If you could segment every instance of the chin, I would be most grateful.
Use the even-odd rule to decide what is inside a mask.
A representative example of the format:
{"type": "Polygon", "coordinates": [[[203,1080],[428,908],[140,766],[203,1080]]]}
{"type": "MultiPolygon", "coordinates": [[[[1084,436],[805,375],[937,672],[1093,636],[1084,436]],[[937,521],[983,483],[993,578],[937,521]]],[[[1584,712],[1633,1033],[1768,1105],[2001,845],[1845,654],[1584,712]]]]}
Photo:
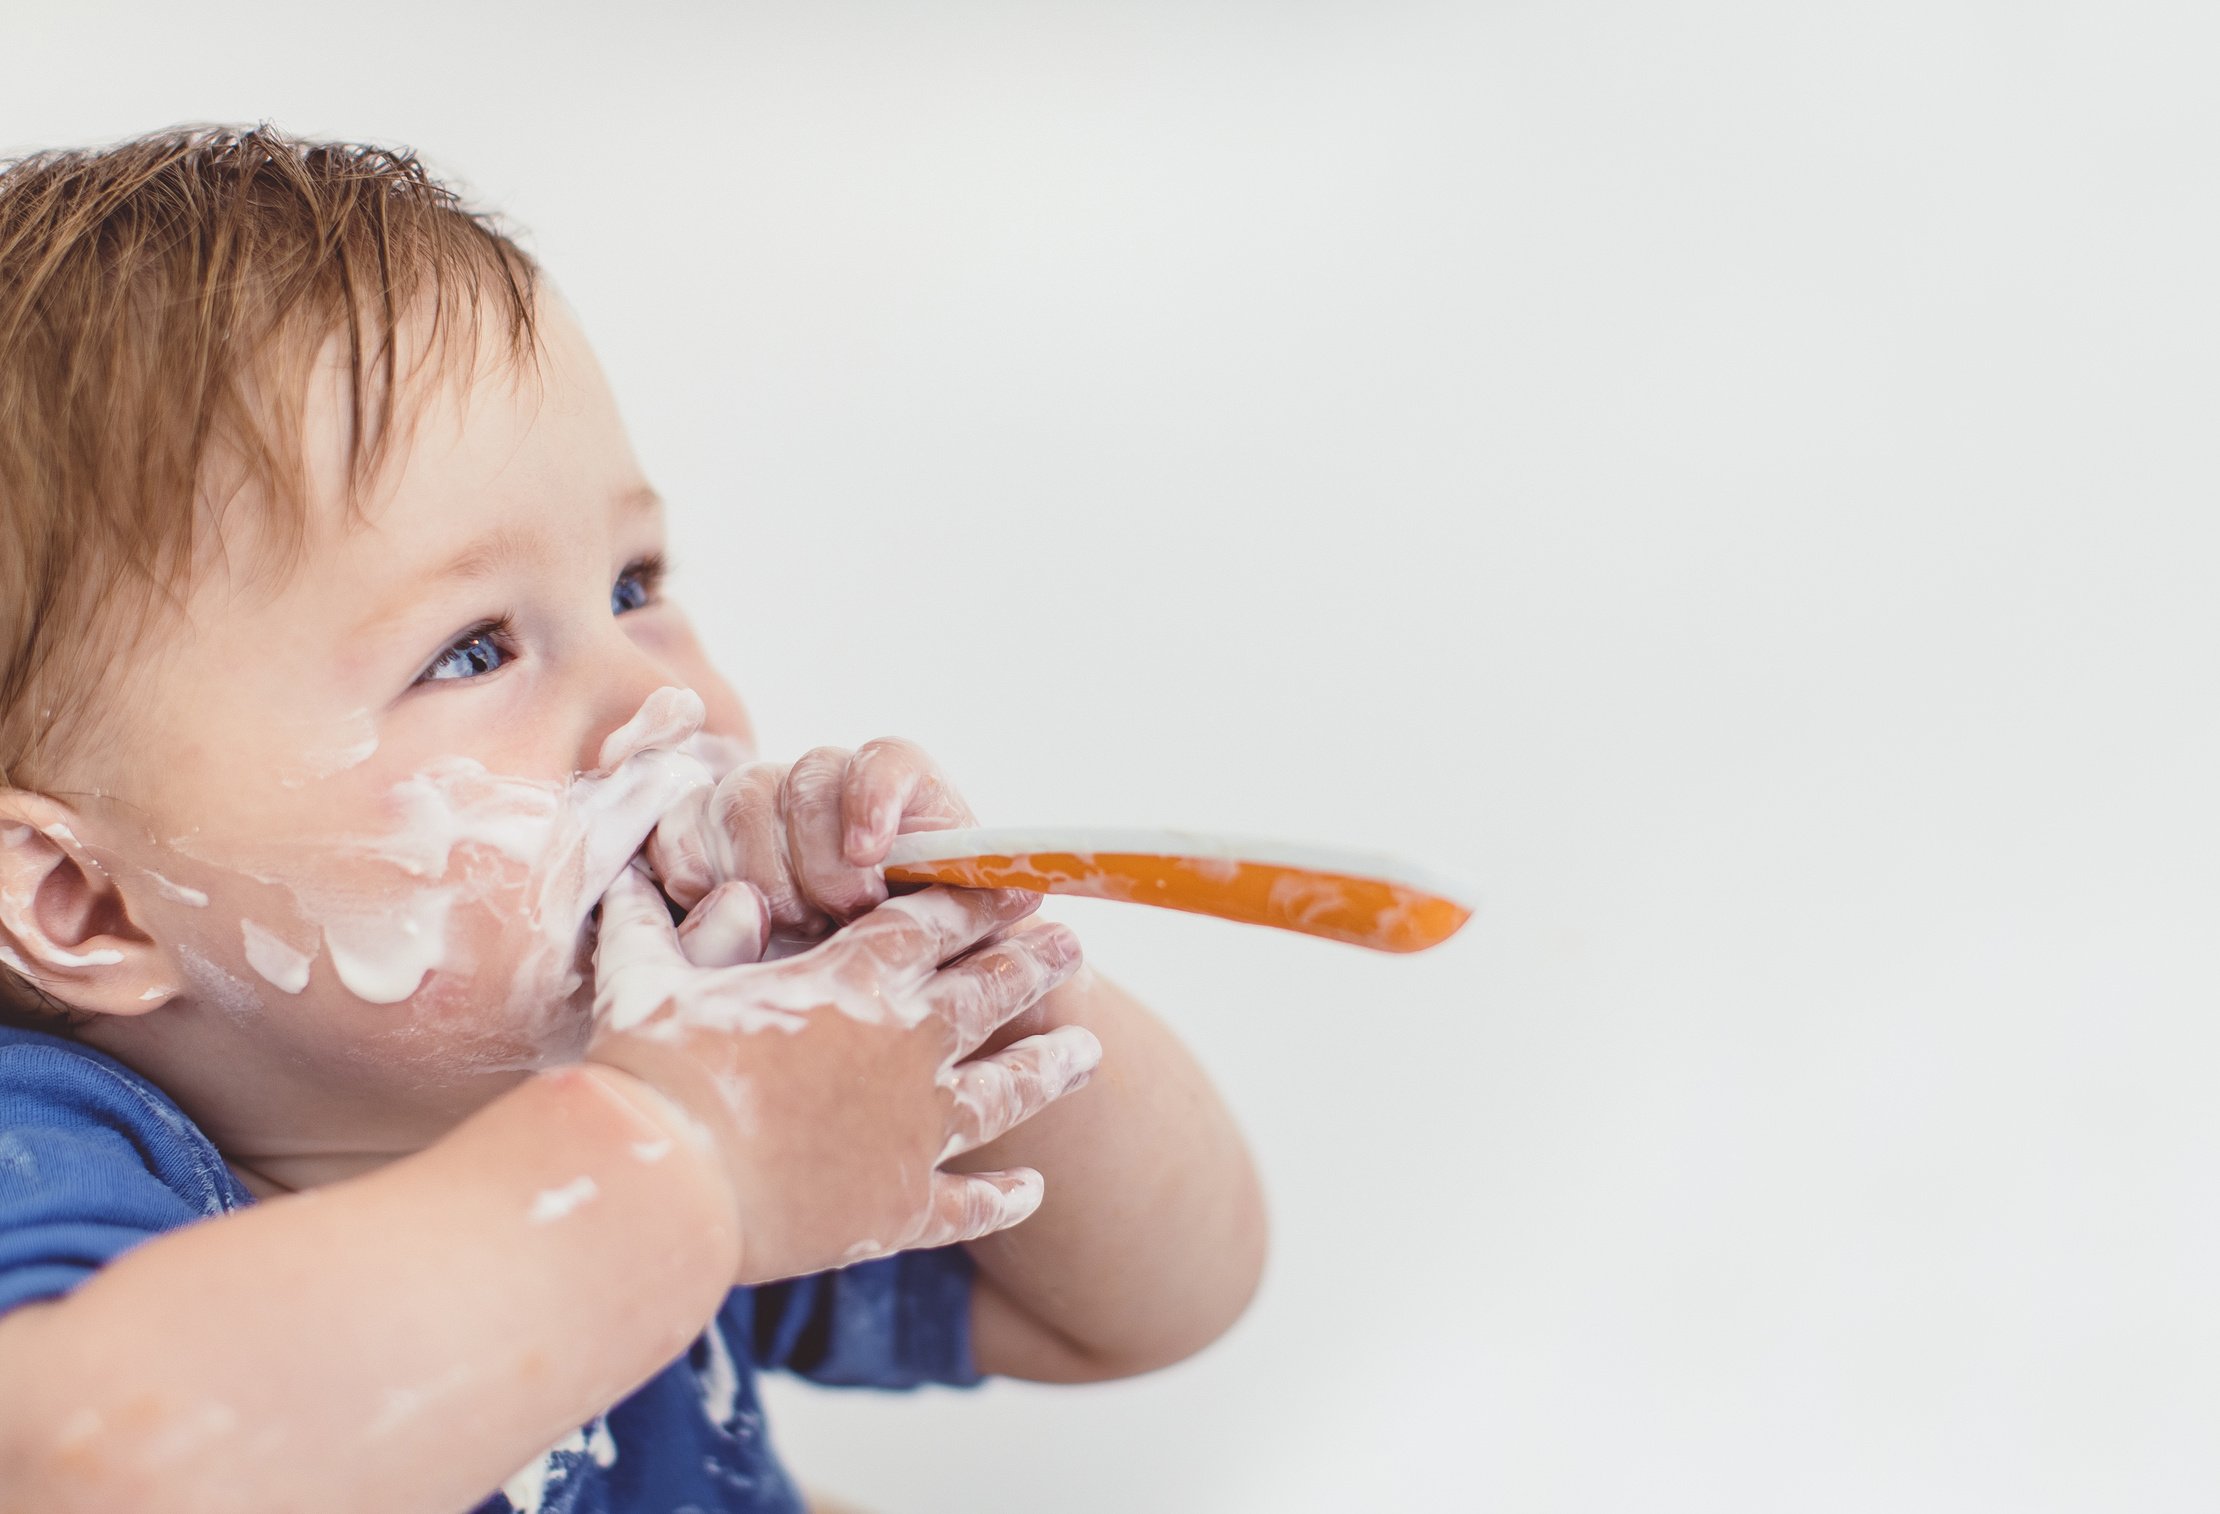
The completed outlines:
{"type": "MultiPolygon", "coordinates": [[[[394,1018],[360,1045],[360,1057],[387,1078],[398,1077],[416,1089],[474,1087],[497,1075],[513,1083],[519,1076],[581,1060],[592,1033],[591,991],[579,984],[555,999],[520,1003],[512,992],[435,975],[408,1001],[374,1011],[394,1018]]],[[[366,1009],[358,1004],[346,1008],[359,1015],[366,1009]]]]}

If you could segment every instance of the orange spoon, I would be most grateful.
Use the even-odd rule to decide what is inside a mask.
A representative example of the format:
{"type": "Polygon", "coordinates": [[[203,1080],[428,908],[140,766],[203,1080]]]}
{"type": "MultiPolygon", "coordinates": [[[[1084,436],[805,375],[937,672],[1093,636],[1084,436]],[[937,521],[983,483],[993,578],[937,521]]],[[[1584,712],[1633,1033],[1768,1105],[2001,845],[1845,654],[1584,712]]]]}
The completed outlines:
{"type": "Polygon", "coordinates": [[[1442,943],[1464,925],[1472,911],[1450,887],[1401,862],[1371,854],[1180,832],[1091,829],[988,828],[910,833],[895,839],[884,870],[890,882],[937,883],[979,888],[1009,888],[1135,902],[1290,930],[1390,952],[1416,952],[1442,943]]]}

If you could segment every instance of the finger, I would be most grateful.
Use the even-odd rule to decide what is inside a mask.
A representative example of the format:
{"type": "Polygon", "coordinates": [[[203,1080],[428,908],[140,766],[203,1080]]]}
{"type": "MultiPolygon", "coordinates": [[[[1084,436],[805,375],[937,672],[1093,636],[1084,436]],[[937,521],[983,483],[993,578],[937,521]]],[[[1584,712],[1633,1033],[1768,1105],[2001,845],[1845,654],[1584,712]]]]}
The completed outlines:
{"type": "Polygon", "coordinates": [[[745,765],[718,785],[713,806],[715,822],[731,845],[733,866],[727,877],[751,883],[763,891],[775,931],[807,939],[830,932],[833,923],[807,902],[796,882],[787,853],[787,830],[780,806],[787,771],[781,764],[762,762],[745,765]]]}
{"type": "Polygon", "coordinates": [[[1042,1175],[1027,1167],[1007,1171],[975,1174],[935,1173],[931,1194],[931,1211],[915,1243],[921,1249],[973,1241],[1020,1223],[1037,1211],[1046,1192],[1042,1175]]]}
{"type": "Polygon", "coordinates": [[[1060,923],[1017,934],[983,948],[940,971],[927,991],[927,1000],[946,1026],[957,1057],[982,1045],[999,1027],[1031,1008],[1043,995],[1075,974],[1084,956],[1077,936],[1060,923]]]}
{"type": "Polygon", "coordinates": [[[678,957],[675,931],[663,895],[637,865],[622,870],[602,896],[596,946],[597,967],[605,957],[617,956],[667,962],[678,957]]]}
{"type": "Polygon", "coordinates": [[[976,823],[968,807],[949,785],[931,758],[918,745],[898,738],[879,738],[860,747],[847,768],[842,799],[844,859],[857,867],[875,867],[882,863],[895,836],[902,831],[946,829],[976,823]]]}
{"type": "Polygon", "coordinates": [[[915,980],[931,975],[941,964],[962,954],[988,935],[1032,913],[1039,905],[1041,896],[1017,890],[967,890],[934,885],[886,901],[834,937],[827,949],[866,958],[883,971],[915,980]]]}
{"type": "Polygon", "coordinates": [[[650,1017],[662,1004],[671,969],[684,963],[662,894],[636,867],[627,867],[603,894],[594,951],[596,1018],[624,1030],[650,1017]]]}
{"type": "Polygon", "coordinates": [[[1083,1025],[1070,1025],[1014,1042],[993,1056],[959,1064],[944,1077],[954,1096],[947,1144],[940,1156],[943,1161],[991,1142],[1087,1082],[1102,1059],[1103,1049],[1097,1037],[1083,1025]]]}
{"type": "Polygon", "coordinates": [[[736,862],[734,850],[714,818],[714,789],[699,789],[687,795],[662,816],[643,848],[650,870],[667,897],[683,909],[692,909],[721,879],[732,875],[736,862]]]}
{"type": "Polygon", "coordinates": [[[686,959],[698,967],[728,967],[761,961],[771,932],[770,908],[761,891],[750,883],[734,881],[719,884],[700,900],[676,929],[678,944],[686,959]]]}
{"type": "Polygon", "coordinates": [[[807,753],[788,770],[780,805],[787,827],[787,850],[801,894],[817,909],[836,920],[848,921],[868,912],[886,897],[886,883],[877,872],[848,864],[841,846],[842,792],[850,756],[843,748],[821,747],[807,753]]]}

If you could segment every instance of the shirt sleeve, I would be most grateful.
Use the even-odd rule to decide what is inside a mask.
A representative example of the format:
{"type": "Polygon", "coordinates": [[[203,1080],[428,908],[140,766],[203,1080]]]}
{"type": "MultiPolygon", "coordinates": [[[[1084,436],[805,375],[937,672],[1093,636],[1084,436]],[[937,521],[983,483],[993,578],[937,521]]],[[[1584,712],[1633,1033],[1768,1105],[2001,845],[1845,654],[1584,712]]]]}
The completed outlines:
{"type": "Polygon", "coordinates": [[[821,1384],[899,1389],[930,1383],[970,1387],[980,1381],[970,1347],[974,1264],[961,1246],[909,1252],[753,1289],[746,1327],[760,1366],[783,1369],[821,1384]]]}
{"type": "Polygon", "coordinates": [[[152,1085],[98,1053],[43,1034],[12,1032],[0,1040],[0,1312],[68,1292],[124,1251],[158,1234],[248,1200],[204,1136],[152,1085]]]}

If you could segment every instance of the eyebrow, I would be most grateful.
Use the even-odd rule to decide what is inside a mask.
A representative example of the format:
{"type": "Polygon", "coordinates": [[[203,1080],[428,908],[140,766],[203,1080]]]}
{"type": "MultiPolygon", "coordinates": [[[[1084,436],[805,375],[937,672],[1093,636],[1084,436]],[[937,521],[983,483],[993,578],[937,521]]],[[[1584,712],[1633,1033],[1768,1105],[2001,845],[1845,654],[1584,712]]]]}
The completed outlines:
{"type": "Polygon", "coordinates": [[[425,581],[475,580],[492,576],[501,568],[521,559],[542,555],[532,533],[505,524],[476,539],[425,577],[425,581]]]}
{"type": "MultiPolygon", "coordinates": [[[[427,581],[470,580],[486,578],[511,563],[538,555],[538,543],[530,531],[506,524],[484,534],[427,576],[427,581]]],[[[619,515],[629,518],[661,509],[663,502],[655,490],[643,484],[616,492],[611,501],[619,515]]]]}
{"type": "MultiPolygon", "coordinates": [[[[399,602],[385,605],[357,625],[354,635],[376,634],[414,608],[421,589],[432,584],[487,579],[515,562],[545,555],[545,541],[532,530],[512,524],[497,527],[467,545],[436,568],[412,580],[411,591],[399,602]]],[[[609,498],[618,515],[628,519],[660,510],[664,501],[650,486],[636,485],[617,492],[609,498]]]]}

